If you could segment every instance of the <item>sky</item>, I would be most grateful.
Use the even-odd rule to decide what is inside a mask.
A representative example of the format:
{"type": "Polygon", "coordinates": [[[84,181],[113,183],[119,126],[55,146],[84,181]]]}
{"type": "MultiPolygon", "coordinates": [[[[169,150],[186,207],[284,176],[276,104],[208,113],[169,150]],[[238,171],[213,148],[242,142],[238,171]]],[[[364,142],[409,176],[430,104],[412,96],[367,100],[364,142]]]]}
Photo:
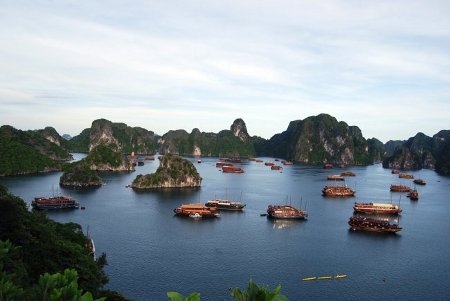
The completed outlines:
{"type": "Polygon", "coordinates": [[[341,1],[263,0],[218,1],[212,0],[166,1],[146,0],[141,1],[111,0],[86,1],[50,0],[12,1],[0,0],[0,125],[8,124],[23,130],[53,126],[61,134],[77,135],[96,119],[102,118],[145,128],[161,135],[169,130],[198,128],[202,131],[215,132],[228,128],[236,118],[242,118],[246,123],[249,134],[267,138],[286,129],[290,121],[326,113],[361,129],[365,138],[376,137],[382,141],[407,139],[419,132],[432,136],[440,130],[450,128],[450,1],[401,1],[365,1],[345,0],[341,1]]]}

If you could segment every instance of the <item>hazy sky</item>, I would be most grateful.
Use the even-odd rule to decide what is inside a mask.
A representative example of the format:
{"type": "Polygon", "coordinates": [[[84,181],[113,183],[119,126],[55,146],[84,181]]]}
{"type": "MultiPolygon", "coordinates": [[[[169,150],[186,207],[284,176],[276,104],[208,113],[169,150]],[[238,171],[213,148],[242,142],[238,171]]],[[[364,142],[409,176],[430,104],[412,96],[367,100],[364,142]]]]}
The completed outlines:
{"type": "Polygon", "coordinates": [[[98,118],[144,127],[161,135],[171,129],[183,128],[189,131],[196,127],[203,131],[217,131],[228,128],[236,117],[243,118],[250,134],[267,138],[286,129],[289,122],[321,113],[328,113],[349,124],[359,126],[366,138],[376,137],[384,142],[390,139],[406,139],[420,131],[430,136],[442,129],[450,129],[450,1],[354,1],[350,0],[336,1],[266,1],[262,0],[218,1],[207,0],[165,1],[40,1],[0,0],[0,124],[8,124],[21,129],[38,129],[49,125],[55,127],[60,134],[76,135],[98,118]]]}

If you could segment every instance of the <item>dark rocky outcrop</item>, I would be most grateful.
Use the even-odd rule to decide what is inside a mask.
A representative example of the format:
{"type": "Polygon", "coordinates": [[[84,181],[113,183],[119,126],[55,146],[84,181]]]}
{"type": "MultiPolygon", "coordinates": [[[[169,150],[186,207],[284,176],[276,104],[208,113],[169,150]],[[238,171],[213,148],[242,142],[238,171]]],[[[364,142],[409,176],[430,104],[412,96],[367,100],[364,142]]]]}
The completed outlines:
{"type": "Polygon", "coordinates": [[[90,128],[86,128],[78,135],[73,137],[70,140],[66,141],[66,145],[69,150],[73,152],[76,152],[85,153],[89,152],[90,134],[90,128]]]}
{"type": "Polygon", "coordinates": [[[249,134],[248,134],[245,122],[240,118],[237,118],[233,123],[230,128],[231,131],[234,136],[238,137],[241,141],[246,143],[249,142],[250,138],[249,134]]]}
{"type": "Polygon", "coordinates": [[[383,157],[388,157],[393,155],[397,147],[399,147],[403,145],[406,141],[402,140],[389,140],[383,147],[385,156],[383,157]]]}
{"type": "Polygon", "coordinates": [[[109,172],[124,172],[133,171],[134,169],[127,157],[117,150],[118,146],[114,145],[99,144],[89,154],[88,156],[78,162],[74,162],[69,166],[65,168],[65,172],[60,178],[60,185],[67,187],[97,187],[101,186],[102,180],[96,171],[109,172]]]}
{"type": "Polygon", "coordinates": [[[194,187],[200,187],[202,179],[198,173],[195,167],[191,162],[176,155],[170,154],[160,157],[160,165],[156,172],[152,174],[142,175],[137,176],[131,185],[132,188],[137,189],[173,188],[194,187]]]}
{"type": "Polygon", "coordinates": [[[409,138],[406,142],[401,145],[396,147],[392,156],[387,157],[383,162],[383,167],[388,168],[407,169],[405,170],[418,169],[425,168],[434,169],[435,164],[435,160],[432,153],[433,147],[433,138],[429,137],[422,133],[418,133],[416,136],[409,138]]]}
{"type": "MultiPolygon", "coordinates": [[[[72,158],[70,154],[62,147],[46,138],[39,131],[22,131],[7,125],[0,127],[0,176],[11,175],[18,175],[42,172],[61,170],[62,166],[62,162],[72,158]]],[[[59,136],[56,132],[55,136],[59,136]]]]}
{"type": "Polygon", "coordinates": [[[327,114],[321,114],[317,116],[312,116],[302,120],[291,121],[287,129],[282,133],[274,135],[267,143],[269,145],[257,147],[270,151],[269,155],[307,164],[321,164],[327,162],[333,162],[341,164],[362,165],[366,165],[372,163],[369,158],[368,145],[359,128],[355,126],[349,126],[344,122],[339,122],[333,117],[327,114]]]}
{"type": "Polygon", "coordinates": [[[422,133],[419,133],[412,137],[402,144],[396,147],[394,153],[383,161],[383,167],[388,168],[413,169],[419,169],[424,168],[433,169],[435,168],[437,172],[445,175],[450,174],[449,165],[450,167],[450,156],[449,152],[450,144],[450,130],[443,130],[431,137],[430,137],[422,133]]]}
{"type": "Polygon", "coordinates": [[[90,134],[89,152],[98,145],[103,144],[116,145],[118,150],[120,150],[124,153],[129,153],[133,152],[137,154],[154,154],[157,148],[157,136],[155,136],[153,132],[147,130],[139,127],[130,127],[123,123],[114,123],[104,119],[94,120],[91,127],[90,134]]]}
{"type": "Polygon", "coordinates": [[[66,142],[71,151],[82,152],[88,152],[100,144],[114,145],[116,148],[124,153],[129,153],[133,152],[137,154],[152,154],[156,152],[157,148],[157,141],[159,137],[152,132],[140,127],[131,127],[123,123],[114,123],[105,119],[99,119],[92,122],[91,128],[86,129],[79,135],[72,138],[72,139],[66,142]]]}
{"type": "Polygon", "coordinates": [[[163,154],[171,154],[205,156],[219,156],[240,157],[255,156],[255,150],[249,135],[248,135],[245,123],[242,119],[236,119],[233,123],[229,130],[224,130],[217,133],[211,133],[201,132],[196,127],[190,134],[184,130],[176,130],[167,132],[160,140],[160,147],[159,152],[163,154]]]}
{"type": "Polygon", "coordinates": [[[77,164],[69,168],[68,168],[60,178],[60,185],[64,187],[82,188],[91,187],[99,187],[102,185],[102,181],[97,172],[90,169],[87,165],[83,164],[77,164]]]}
{"type": "Polygon", "coordinates": [[[385,152],[383,143],[379,140],[375,138],[369,138],[371,139],[367,139],[368,149],[370,161],[372,163],[378,163],[382,162],[382,161],[385,156],[385,152]]]}

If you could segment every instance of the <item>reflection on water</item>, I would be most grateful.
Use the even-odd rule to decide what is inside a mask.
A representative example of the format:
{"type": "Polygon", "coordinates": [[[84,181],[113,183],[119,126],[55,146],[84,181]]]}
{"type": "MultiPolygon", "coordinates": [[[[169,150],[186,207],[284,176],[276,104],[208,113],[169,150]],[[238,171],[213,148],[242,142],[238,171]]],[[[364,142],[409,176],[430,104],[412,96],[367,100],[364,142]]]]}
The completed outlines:
{"type": "Polygon", "coordinates": [[[267,218],[270,223],[271,221],[273,229],[284,229],[293,228],[298,226],[304,222],[306,221],[304,220],[297,220],[279,219],[275,219],[267,218]]]}

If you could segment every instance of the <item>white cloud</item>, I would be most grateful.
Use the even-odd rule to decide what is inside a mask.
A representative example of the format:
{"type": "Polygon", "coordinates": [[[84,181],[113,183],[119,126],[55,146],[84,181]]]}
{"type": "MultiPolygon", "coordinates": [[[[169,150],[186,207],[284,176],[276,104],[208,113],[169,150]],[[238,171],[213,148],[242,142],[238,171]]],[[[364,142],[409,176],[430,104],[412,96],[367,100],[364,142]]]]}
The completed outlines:
{"type": "Polygon", "coordinates": [[[448,107],[450,72],[450,4],[446,1],[265,1],[173,1],[135,1],[125,4],[120,1],[77,2],[17,1],[4,3],[0,12],[0,39],[5,42],[0,49],[0,117],[3,123],[10,123],[20,128],[41,127],[58,124],[58,129],[75,135],[97,118],[104,117],[139,125],[162,134],[169,129],[198,127],[205,131],[215,131],[229,127],[234,118],[242,117],[253,134],[269,137],[285,129],[289,121],[325,112],[351,124],[360,126],[366,137],[375,136],[382,140],[421,131],[431,134],[448,126],[442,115],[448,107]],[[45,105],[51,106],[53,114],[46,114],[45,105]],[[79,117],[76,122],[67,119],[75,114],[79,117]]]}

